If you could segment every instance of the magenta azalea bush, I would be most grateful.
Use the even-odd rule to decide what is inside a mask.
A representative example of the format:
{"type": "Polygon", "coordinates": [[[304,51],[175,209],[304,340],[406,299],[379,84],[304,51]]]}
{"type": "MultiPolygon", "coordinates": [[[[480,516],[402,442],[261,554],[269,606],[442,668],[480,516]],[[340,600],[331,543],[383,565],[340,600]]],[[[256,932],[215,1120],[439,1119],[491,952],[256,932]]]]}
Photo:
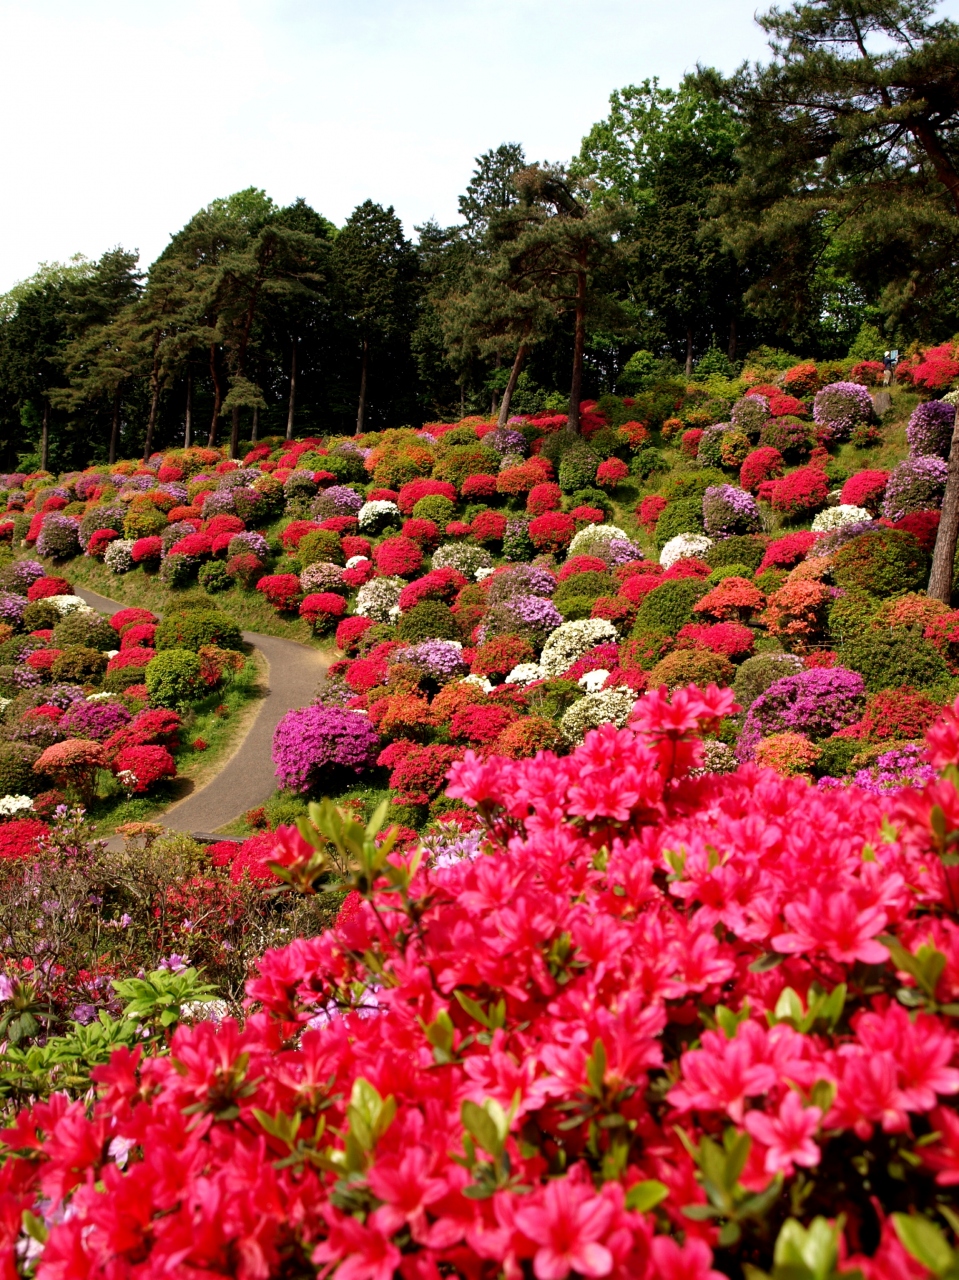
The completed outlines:
{"type": "Polygon", "coordinates": [[[319,704],[288,712],[279,723],[274,733],[272,751],[276,776],[281,787],[294,792],[305,793],[322,782],[322,771],[329,766],[337,766],[359,775],[374,765],[380,746],[380,738],[367,717],[359,712],[319,704]]]}

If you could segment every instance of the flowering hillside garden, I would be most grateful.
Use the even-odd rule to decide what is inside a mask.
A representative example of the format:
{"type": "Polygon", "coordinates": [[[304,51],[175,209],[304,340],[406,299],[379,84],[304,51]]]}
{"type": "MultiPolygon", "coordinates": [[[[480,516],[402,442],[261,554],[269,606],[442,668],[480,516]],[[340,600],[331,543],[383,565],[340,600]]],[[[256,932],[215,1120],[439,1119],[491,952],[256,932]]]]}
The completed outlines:
{"type": "Polygon", "coordinates": [[[926,379],[921,350],[902,362],[887,406],[868,361],[768,366],[580,404],[580,435],[557,412],[252,445],[239,460],[198,447],[74,473],[2,476],[0,588],[0,767],[0,915],[11,939],[0,980],[0,1092],[7,1106],[0,1255],[11,1277],[131,1276],[576,1277],[922,1280],[954,1271],[952,1189],[959,1181],[959,963],[954,843],[959,839],[959,609],[926,595],[959,393],[926,379]],[[282,717],[271,744],[277,794],[212,845],[130,823],[122,856],[84,839],[83,807],[165,786],[196,709],[242,665],[240,630],[253,620],[325,649],[334,659],[313,702],[282,717]],[[105,621],[73,593],[82,585],[130,605],[105,621]],[[33,902],[73,903],[49,960],[49,926],[33,902]]]}

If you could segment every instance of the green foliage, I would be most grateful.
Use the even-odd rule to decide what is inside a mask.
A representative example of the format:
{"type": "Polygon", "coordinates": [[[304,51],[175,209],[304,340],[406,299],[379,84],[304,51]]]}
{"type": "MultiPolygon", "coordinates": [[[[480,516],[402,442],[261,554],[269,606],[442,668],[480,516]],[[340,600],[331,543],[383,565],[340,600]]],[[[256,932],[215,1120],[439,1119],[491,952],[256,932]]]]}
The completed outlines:
{"type": "Polygon", "coordinates": [[[402,616],[396,628],[396,638],[405,642],[414,643],[428,639],[459,639],[460,636],[456,618],[449,606],[439,601],[427,600],[419,603],[402,616]]]}
{"type": "Polygon", "coordinates": [[[558,473],[558,482],[563,492],[569,494],[581,489],[593,486],[600,459],[588,445],[583,443],[574,445],[565,450],[561,456],[558,473]]]}
{"type": "Polygon", "coordinates": [[[203,646],[214,645],[220,648],[238,650],[242,648],[243,641],[239,626],[229,614],[202,606],[197,608],[172,612],[165,615],[157,628],[154,644],[157,651],[170,650],[189,650],[195,653],[203,646]]]}
{"type": "Polygon", "coordinates": [[[595,571],[591,571],[571,576],[558,584],[553,596],[553,601],[559,608],[562,602],[577,597],[584,597],[592,601],[603,595],[615,594],[616,583],[611,574],[595,571]]]}
{"type": "Polygon", "coordinates": [[[832,576],[836,585],[847,591],[868,593],[882,600],[924,588],[928,577],[928,557],[911,534],[896,530],[878,530],[865,533],[842,546],[836,554],[833,563],[832,576]]]}
{"type": "Polygon", "coordinates": [[[65,649],[71,646],[80,645],[106,652],[118,648],[118,636],[113,627],[100,614],[89,614],[78,610],[67,615],[54,625],[51,647],[65,649]]]}
{"type": "Polygon", "coordinates": [[[41,788],[41,781],[33,771],[33,765],[41,753],[37,748],[21,742],[0,742],[0,795],[14,795],[18,794],[35,795],[41,788]]]}
{"type": "Polygon", "coordinates": [[[123,537],[130,539],[136,539],[144,537],[160,535],[167,527],[168,522],[165,514],[151,505],[146,505],[136,510],[129,510],[123,522],[123,537]]]}
{"type": "Polygon", "coordinates": [[[820,756],[813,766],[814,773],[818,776],[842,777],[848,774],[853,758],[862,748],[862,743],[855,739],[840,738],[834,736],[819,741],[820,756]]]}
{"type": "Polygon", "coordinates": [[[748,658],[738,667],[733,686],[736,702],[746,712],[755,700],[779,679],[795,674],[803,668],[799,659],[791,655],[767,653],[761,653],[748,658]]]}
{"type": "Polygon", "coordinates": [[[921,690],[928,690],[948,680],[949,672],[940,654],[924,639],[919,631],[903,628],[892,629],[871,625],[859,633],[849,636],[839,650],[844,663],[861,674],[870,693],[906,685],[921,690]]]}
{"type": "Polygon", "coordinates": [[[643,600],[637,615],[637,626],[659,630],[674,635],[686,624],[694,620],[692,607],[706,592],[705,586],[697,579],[677,579],[667,581],[646,596],[643,600]]]}
{"type": "Polygon", "coordinates": [[[158,652],[145,669],[145,681],[149,693],[151,705],[173,709],[178,709],[190,703],[199,695],[203,687],[200,671],[200,662],[195,653],[189,650],[180,648],[169,648],[162,652],[158,652]]]}
{"type": "Polygon", "coordinates": [[[330,528],[310,531],[300,541],[297,548],[297,557],[302,568],[317,562],[327,562],[343,566],[345,562],[340,537],[330,528]]]}
{"type": "Polygon", "coordinates": [[[56,681],[83,684],[95,682],[105,670],[107,661],[105,653],[83,644],[74,644],[66,647],[55,660],[51,669],[52,678],[56,681]]]}
{"type": "Polygon", "coordinates": [[[199,583],[206,591],[212,594],[229,589],[234,585],[233,580],[227,572],[225,565],[220,561],[211,561],[201,566],[198,576],[199,583]]]}
{"type": "Polygon", "coordinates": [[[438,461],[433,468],[432,473],[433,478],[454,484],[458,489],[468,475],[497,473],[499,465],[499,456],[494,450],[476,441],[471,444],[465,444],[452,447],[438,461]]]}
{"type": "Polygon", "coordinates": [[[434,521],[441,532],[445,530],[447,524],[453,520],[455,513],[455,503],[442,495],[434,494],[418,499],[413,508],[413,517],[419,519],[428,519],[434,521]]]}
{"type": "Polygon", "coordinates": [[[631,472],[641,479],[646,480],[652,473],[666,469],[666,462],[664,456],[657,448],[647,447],[639,450],[632,459],[631,466],[631,472]]]}
{"type": "Polygon", "coordinates": [[[201,1005],[213,999],[214,987],[200,981],[197,970],[191,967],[179,972],[162,969],[151,973],[142,978],[131,978],[111,983],[119,998],[124,1001],[123,1017],[137,1022],[142,1026],[165,1030],[175,1027],[191,1006],[201,1005]]]}
{"type": "Polygon", "coordinates": [[[600,509],[604,514],[605,518],[609,519],[614,514],[614,506],[608,495],[593,486],[574,491],[567,499],[565,505],[570,511],[578,506],[590,506],[600,509]]]}
{"type": "Polygon", "coordinates": [[[762,540],[751,535],[736,535],[716,541],[708,550],[702,558],[713,568],[729,565],[749,565],[750,574],[745,576],[751,576],[759,566],[765,554],[765,547],[762,540]]]}
{"type": "MultiPolygon", "coordinates": [[[[25,632],[43,629],[52,629],[56,627],[62,616],[58,607],[47,599],[42,599],[28,603],[23,615],[22,625],[25,632]]],[[[116,633],[114,632],[113,636],[116,641],[116,633]]]]}
{"type": "Polygon", "coordinates": [[[686,533],[702,533],[704,527],[701,498],[683,498],[670,502],[657,521],[655,532],[655,542],[660,549],[675,536],[686,533]]]}
{"type": "Polygon", "coordinates": [[[709,468],[699,468],[684,470],[674,470],[662,486],[660,492],[667,501],[695,497],[701,499],[706,490],[711,487],[728,483],[728,478],[721,470],[709,468]]]}

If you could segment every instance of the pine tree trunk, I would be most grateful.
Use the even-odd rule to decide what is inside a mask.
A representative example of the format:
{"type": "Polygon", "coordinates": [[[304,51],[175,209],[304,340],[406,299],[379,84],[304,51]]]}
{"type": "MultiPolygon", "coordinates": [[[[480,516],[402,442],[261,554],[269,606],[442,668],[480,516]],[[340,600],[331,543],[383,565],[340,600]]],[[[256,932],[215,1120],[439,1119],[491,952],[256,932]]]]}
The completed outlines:
{"type": "Polygon", "coordinates": [[[465,416],[465,384],[461,381],[460,388],[460,420],[465,416]]]}
{"type": "Polygon", "coordinates": [[[216,366],[216,346],[211,344],[209,366],[214,388],[214,403],[208,438],[208,447],[214,447],[216,442],[219,414],[222,401],[222,390],[216,366]]]}
{"type": "Polygon", "coordinates": [[[45,399],[44,404],[42,419],[41,452],[41,470],[45,471],[48,469],[49,451],[49,404],[45,399]]]}
{"type": "Polygon", "coordinates": [[[108,455],[108,463],[112,466],[116,461],[118,447],[121,403],[120,386],[115,388],[113,403],[111,425],[111,431],[108,455]]]}
{"type": "Polygon", "coordinates": [[[731,362],[735,360],[737,348],[737,326],[735,317],[731,317],[729,323],[728,357],[731,362]]]}
{"type": "Polygon", "coordinates": [[[693,331],[691,327],[687,327],[685,374],[688,379],[692,376],[693,368],[693,331]]]}
{"type": "Polygon", "coordinates": [[[294,338],[292,345],[288,411],[286,430],[286,439],[290,441],[293,437],[296,391],[297,363],[297,353],[298,339],[294,338]]]}
{"type": "Polygon", "coordinates": [[[959,408],[957,408],[948,463],[947,481],[927,592],[928,596],[949,605],[951,600],[953,569],[959,532],[959,408]]]}
{"type": "Polygon", "coordinates": [[[364,336],[363,343],[360,386],[359,395],[356,434],[361,435],[364,429],[366,402],[369,343],[368,338],[364,336]]]}
{"type": "Polygon", "coordinates": [[[253,445],[256,445],[258,437],[258,421],[259,409],[256,405],[253,410],[252,431],[251,441],[253,445]]]}
{"type": "Polygon", "coordinates": [[[158,378],[154,377],[150,409],[144,448],[143,461],[147,462],[152,452],[154,432],[160,391],[158,378]]]}
{"type": "Polygon", "coordinates": [[[190,448],[192,435],[192,370],[188,370],[184,431],[184,448],[190,448]]]}
{"type": "Polygon", "coordinates": [[[575,324],[573,362],[568,421],[568,429],[577,435],[580,431],[580,403],[582,396],[582,378],[585,341],[585,324],[587,279],[585,269],[577,272],[577,289],[575,311],[575,324]]]}
{"type": "Polygon", "coordinates": [[[518,349],[503,396],[502,403],[499,410],[498,427],[503,429],[508,421],[511,402],[523,362],[528,349],[526,344],[521,344],[518,349]]]}
{"type": "Polygon", "coordinates": [[[231,414],[231,428],[230,451],[230,457],[235,460],[238,456],[239,450],[239,439],[240,405],[234,405],[231,414]]]}

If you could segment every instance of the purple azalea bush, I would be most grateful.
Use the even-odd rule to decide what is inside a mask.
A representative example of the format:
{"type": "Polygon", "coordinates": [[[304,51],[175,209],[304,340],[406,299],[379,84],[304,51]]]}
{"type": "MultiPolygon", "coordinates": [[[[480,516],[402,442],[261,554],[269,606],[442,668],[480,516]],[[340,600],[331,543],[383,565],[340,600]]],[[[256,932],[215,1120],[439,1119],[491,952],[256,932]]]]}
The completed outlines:
{"type": "Polygon", "coordinates": [[[73,701],[57,726],[66,737],[87,738],[102,742],[113,733],[127,724],[132,718],[129,710],[120,701],[73,701]]]}
{"type": "Polygon", "coordinates": [[[733,406],[731,412],[732,425],[739,431],[747,435],[756,435],[771,415],[769,401],[765,396],[758,394],[742,397],[733,406]]]}
{"type": "Polygon", "coordinates": [[[333,517],[356,515],[364,504],[364,499],[354,488],[342,485],[332,485],[317,496],[312,504],[311,511],[314,517],[320,520],[333,517]]]}
{"type": "Polygon", "coordinates": [[[493,575],[489,580],[487,591],[487,600],[490,605],[504,602],[520,596],[537,596],[545,598],[552,596],[556,586],[556,578],[547,569],[527,563],[519,563],[493,575]]]}
{"type": "Polygon", "coordinates": [[[283,789],[303,794],[309,791],[312,785],[320,782],[320,772],[327,767],[338,766],[359,774],[374,765],[380,748],[380,738],[367,717],[359,712],[321,705],[314,705],[289,711],[278,724],[273,737],[272,754],[277,779],[283,789]]]}
{"type": "Polygon", "coordinates": [[[855,427],[868,422],[874,413],[872,399],[867,389],[858,383],[839,381],[823,387],[815,396],[813,407],[813,417],[816,424],[823,427],[828,427],[834,440],[847,439],[855,427]]]}
{"type": "Polygon", "coordinates": [[[239,554],[253,553],[260,560],[265,563],[269,555],[269,545],[264,535],[254,531],[246,531],[233,536],[228,544],[227,553],[230,557],[239,554]]]}
{"type": "Polygon", "coordinates": [[[940,508],[944,494],[948,468],[946,461],[932,455],[907,458],[893,469],[886,487],[883,505],[883,513],[886,518],[894,521],[914,512],[940,508]]]}
{"type": "Polygon", "coordinates": [[[526,440],[522,433],[505,427],[489,433],[484,439],[484,444],[492,448],[501,455],[512,454],[526,454],[526,440]]]}
{"type": "Polygon", "coordinates": [[[911,415],[906,431],[907,440],[912,454],[922,456],[934,456],[946,459],[950,450],[956,412],[956,407],[942,400],[920,403],[911,415]]]}
{"type": "Polygon", "coordinates": [[[68,559],[78,554],[80,550],[78,523],[70,517],[51,513],[45,517],[36,544],[37,551],[41,556],[59,559],[68,559]]]}
{"type": "Polygon", "coordinates": [[[703,494],[702,506],[705,532],[713,538],[756,532],[760,527],[760,515],[756,501],[750,493],[733,485],[725,484],[708,487],[703,494]]]}
{"type": "Polygon", "coordinates": [[[760,738],[786,731],[795,731],[814,739],[826,737],[858,721],[862,715],[866,694],[864,681],[860,673],[841,667],[828,669],[815,668],[779,679],[753,702],[746,717],[737,747],[737,755],[741,761],[751,760],[760,738]]]}
{"type": "Polygon", "coordinates": [[[428,676],[441,684],[468,673],[469,665],[464,659],[462,645],[454,641],[438,639],[430,639],[396,651],[389,657],[391,662],[411,665],[421,670],[428,676]]]}

